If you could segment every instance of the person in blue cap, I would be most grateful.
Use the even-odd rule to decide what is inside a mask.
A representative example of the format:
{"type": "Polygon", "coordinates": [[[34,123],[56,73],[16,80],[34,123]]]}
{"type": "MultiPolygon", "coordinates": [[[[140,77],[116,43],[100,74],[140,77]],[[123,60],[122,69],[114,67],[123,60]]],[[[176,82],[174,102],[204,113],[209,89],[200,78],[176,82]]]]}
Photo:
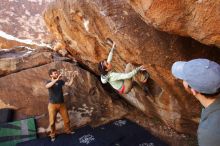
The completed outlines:
{"type": "Polygon", "coordinates": [[[183,85],[186,91],[195,96],[204,107],[202,111],[199,126],[197,131],[198,141],[199,146],[220,146],[220,65],[215,62],[211,61],[207,59],[195,59],[187,62],[181,61],[175,62],[172,66],[172,74],[177,78],[183,80],[183,85]]]}

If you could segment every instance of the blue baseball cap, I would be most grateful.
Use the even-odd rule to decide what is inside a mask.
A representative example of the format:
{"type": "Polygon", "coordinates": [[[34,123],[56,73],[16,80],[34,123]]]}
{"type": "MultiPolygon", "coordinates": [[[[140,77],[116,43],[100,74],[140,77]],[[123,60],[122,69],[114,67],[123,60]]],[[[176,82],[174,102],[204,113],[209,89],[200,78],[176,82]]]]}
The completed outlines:
{"type": "Polygon", "coordinates": [[[215,62],[211,61],[207,59],[195,59],[187,62],[181,61],[175,62],[172,66],[172,73],[175,77],[183,80],[187,82],[189,85],[191,87],[197,91],[201,93],[210,94],[214,94],[218,92],[220,88],[220,65],[215,62]]]}

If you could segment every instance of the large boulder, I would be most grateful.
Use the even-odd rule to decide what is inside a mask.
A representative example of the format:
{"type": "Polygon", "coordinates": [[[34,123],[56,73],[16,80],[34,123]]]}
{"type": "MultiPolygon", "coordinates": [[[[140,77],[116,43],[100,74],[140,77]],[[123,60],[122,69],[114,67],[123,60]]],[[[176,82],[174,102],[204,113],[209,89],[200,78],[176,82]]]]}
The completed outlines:
{"type": "MultiPolygon", "coordinates": [[[[37,123],[39,128],[39,132],[44,132],[50,130],[47,129],[48,123],[48,112],[47,108],[48,102],[48,92],[45,87],[45,83],[49,78],[48,73],[48,69],[55,68],[61,71],[64,75],[64,79],[68,80],[73,71],[77,71],[78,75],[74,79],[73,85],[69,87],[64,87],[65,102],[67,106],[70,117],[72,127],[78,127],[90,122],[96,123],[97,124],[111,120],[116,118],[120,118],[124,113],[125,115],[125,110],[121,109],[113,104],[111,98],[106,93],[103,89],[100,83],[95,76],[88,72],[71,63],[60,61],[56,61],[51,63],[37,67],[31,68],[12,74],[0,78],[0,91],[1,89],[0,96],[1,102],[16,109],[15,119],[23,119],[29,117],[33,117],[37,118],[37,123]]],[[[58,114],[57,124],[57,128],[60,129],[63,127],[62,118],[58,114]]]]}
{"type": "Polygon", "coordinates": [[[4,49],[0,50],[0,76],[2,76],[16,72],[26,69],[31,68],[42,65],[47,64],[53,61],[53,56],[55,56],[55,53],[52,52],[51,49],[46,48],[42,48],[34,49],[28,47],[24,47],[20,46],[22,47],[17,47],[9,49],[4,49]]]}
{"type": "Polygon", "coordinates": [[[97,63],[102,60],[107,58],[109,47],[106,43],[106,39],[110,38],[115,42],[117,46],[112,63],[116,71],[123,72],[125,67],[126,63],[130,62],[137,65],[143,64],[150,74],[151,78],[147,85],[149,89],[149,93],[144,92],[141,87],[137,86],[127,95],[123,96],[127,101],[136,107],[148,116],[156,117],[179,132],[195,134],[199,120],[201,107],[198,101],[193,97],[184,91],[181,83],[175,80],[171,74],[170,70],[172,63],[178,60],[190,60],[188,59],[203,57],[220,62],[219,57],[220,52],[219,48],[206,46],[192,39],[169,34],[159,31],[148,25],[138,13],[128,4],[126,0],[111,1],[105,0],[95,0],[91,1],[83,0],[57,0],[48,7],[44,14],[45,20],[50,31],[59,39],[65,41],[66,48],[72,55],[77,57],[94,72],[98,75],[97,63]]]}
{"type": "Polygon", "coordinates": [[[210,45],[215,45],[220,47],[220,26],[219,28],[220,20],[220,1],[218,0],[162,0],[164,1],[158,0],[127,0],[133,7],[136,11],[138,13],[142,16],[144,21],[149,24],[160,30],[184,36],[189,36],[205,44],[210,45]]]}
{"type": "Polygon", "coordinates": [[[20,39],[5,33],[5,32],[0,31],[0,49],[6,49],[13,48],[19,46],[24,46],[33,48],[37,49],[35,48],[44,47],[51,48],[51,45],[44,43],[38,43],[34,41],[33,41],[30,39],[20,39]]]}
{"type": "MultiPolygon", "coordinates": [[[[23,46],[27,45],[27,44],[13,40],[10,40],[4,37],[3,36],[2,38],[0,34],[0,49],[12,48],[16,46],[23,46]]],[[[33,47],[31,44],[30,47],[33,47]]]]}

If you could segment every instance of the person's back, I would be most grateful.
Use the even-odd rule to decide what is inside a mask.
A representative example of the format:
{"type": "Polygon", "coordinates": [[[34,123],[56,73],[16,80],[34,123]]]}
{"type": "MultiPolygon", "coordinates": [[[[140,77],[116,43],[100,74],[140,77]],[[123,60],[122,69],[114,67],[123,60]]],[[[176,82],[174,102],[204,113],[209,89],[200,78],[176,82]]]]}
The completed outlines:
{"type": "Polygon", "coordinates": [[[199,146],[219,146],[220,144],[220,98],[217,98],[214,103],[213,103],[206,108],[202,110],[200,122],[197,133],[198,137],[199,146]]]}
{"type": "Polygon", "coordinates": [[[198,139],[199,146],[220,146],[220,65],[215,62],[211,61],[207,59],[195,59],[187,62],[181,61],[175,62],[172,67],[172,74],[177,78],[183,80],[183,85],[186,91],[194,96],[204,107],[202,111],[199,126],[197,131],[198,139]]]}

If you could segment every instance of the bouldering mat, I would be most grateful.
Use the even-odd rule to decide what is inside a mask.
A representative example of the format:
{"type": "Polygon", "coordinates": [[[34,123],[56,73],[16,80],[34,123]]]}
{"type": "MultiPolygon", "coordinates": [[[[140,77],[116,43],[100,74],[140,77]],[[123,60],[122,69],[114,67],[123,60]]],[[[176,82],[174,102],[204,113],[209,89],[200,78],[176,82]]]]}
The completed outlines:
{"type": "Polygon", "coordinates": [[[34,139],[36,139],[36,128],[34,118],[28,118],[30,119],[19,120],[21,121],[16,121],[8,123],[0,124],[0,146],[15,146],[17,143],[27,141],[34,139]]]}
{"type": "Polygon", "coordinates": [[[79,129],[75,131],[75,133],[71,135],[62,134],[57,136],[55,141],[51,142],[49,138],[44,138],[33,140],[16,145],[19,146],[65,146],[118,146],[168,146],[167,144],[158,138],[154,136],[149,132],[142,127],[135,123],[127,119],[120,119],[100,126],[95,128],[88,126],[79,129]]]}

